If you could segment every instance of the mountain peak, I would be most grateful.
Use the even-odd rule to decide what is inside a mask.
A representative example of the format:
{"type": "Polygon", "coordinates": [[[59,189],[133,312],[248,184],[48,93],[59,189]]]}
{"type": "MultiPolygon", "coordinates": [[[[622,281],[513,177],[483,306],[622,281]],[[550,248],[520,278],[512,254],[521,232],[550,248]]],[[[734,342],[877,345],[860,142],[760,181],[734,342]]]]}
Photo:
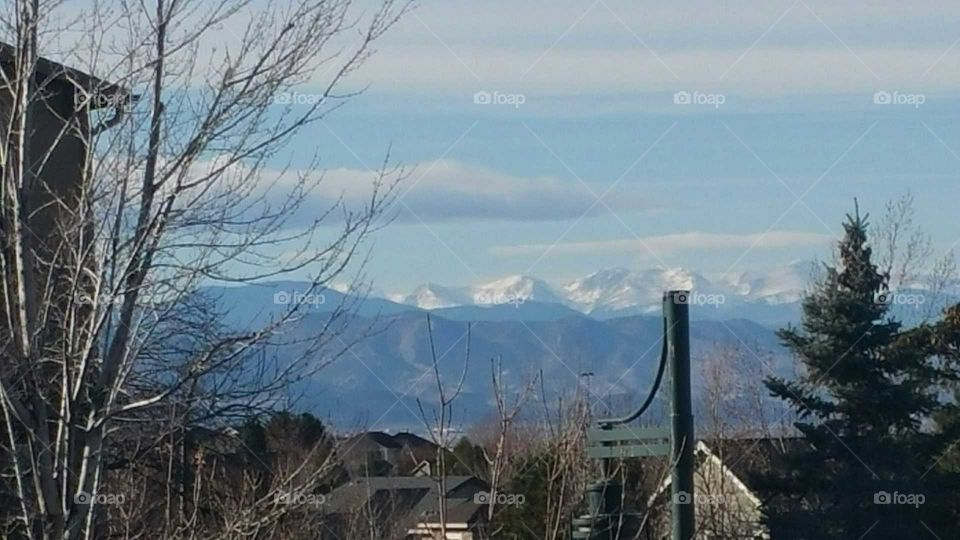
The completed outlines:
{"type": "Polygon", "coordinates": [[[659,310],[663,292],[674,289],[686,289],[713,295],[721,295],[734,302],[756,302],[772,305],[795,302],[800,296],[809,277],[810,262],[794,261],[790,265],[764,272],[749,271],[724,274],[713,281],[690,269],[681,267],[660,267],[635,270],[623,267],[602,269],[555,287],[536,277],[520,274],[511,275],[471,287],[451,287],[429,283],[418,287],[403,299],[403,303],[426,309],[471,305],[516,304],[530,302],[563,304],[585,314],[611,316],[628,313],[651,313],[659,310]]]}
{"type": "Polygon", "coordinates": [[[599,310],[606,311],[619,311],[638,307],[642,313],[655,309],[661,300],[663,291],[674,289],[701,289],[710,288],[709,282],[701,276],[683,268],[656,268],[637,271],[632,271],[621,267],[595,272],[585,277],[568,283],[563,287],[570,302],[586,313],[593,313],[599,310]]]}
{"type": "Polygon", "coordinates": [[[563,301],[545,281],[525,275],[512,275],[479,286],[474,289],[473,297],[475,302],[482,305],[511,303],[515,304],[530,301],[553,303],[563,303],[563,301]]]}
{"type": "Polygon", "coordinates": [[[462,305],[467,303],[467,296],[461,288],[447,287],[431,283],[427,283],[417,287],[413,292],[402,299],[402,303],[415,306],[424,309],[437,309],[462,305]]]}
{"type": "Polygon", "coordinates": [[[492,281],[480,286],[480,288],[499,288],[521,286],[535,282],[540,281],[532,277],[520,274],[514,274],[516,275],[511,275],[492,281]]]}

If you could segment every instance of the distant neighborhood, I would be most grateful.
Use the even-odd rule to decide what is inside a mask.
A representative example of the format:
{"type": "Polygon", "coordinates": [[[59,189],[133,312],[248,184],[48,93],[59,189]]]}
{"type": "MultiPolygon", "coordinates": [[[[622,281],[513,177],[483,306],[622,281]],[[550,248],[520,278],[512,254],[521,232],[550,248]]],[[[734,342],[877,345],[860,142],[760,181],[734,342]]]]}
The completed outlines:
{"type": "Polygon", "coordinates": [[[0,16],[0,539],[29,540],[943,540],[960,538],[960,224],[956,217],[960,152],[960,3],[879,1],[865,6],[817,1],[684,3],[379,0],[98,0],[94,2],[7,0],[0,16]]]}

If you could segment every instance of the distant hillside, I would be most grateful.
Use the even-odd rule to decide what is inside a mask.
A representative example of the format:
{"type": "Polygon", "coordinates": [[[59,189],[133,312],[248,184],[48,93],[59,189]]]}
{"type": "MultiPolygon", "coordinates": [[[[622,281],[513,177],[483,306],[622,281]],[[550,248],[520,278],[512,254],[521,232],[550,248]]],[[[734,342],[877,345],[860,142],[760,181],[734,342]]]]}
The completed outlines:
{"type": "MultiPolygon", "coordinates": [[[[308,409],[343,422],[358,422],[376,427],[419,428],[416,399],[429,403],[435,400],[425,316],[431,312],[443,376],[453,385],[461,373],[468,322],[473,322],[470,362],[464,391],[457,404],[459,417],[474,422],[492,413],[489,359],[502,355],[510,384],[519,385],[542,370],[549,395],[569,393],[586,380],[581,374],[592,373],[588,384],[598,404],[634,403],[649,387],[660,351],[661,323],[658,304],[597,313],[596,308],[588,315],[573,306],[549,301],[554,299],[539,280],[507,279],[497,282],[503,289],[488,287],[457,293],[476,296],[485,302],[429,310],[376,297],[357,298],[329,288],[306,295],[303,283],[289,282],[205,289],[205,293],[216,298],[224,313],[224,324],[240,328],[259,326],[280,316],[295,298],[305,299],[304,318],[285,337],[292,342],[317,333],[337,307],[345,303],[354,311],[347,330],[317,362],[327,362],[342,344],[355,342],[365,328],[373,331],[334,363],[296,389],[308,409]],[[522,298],[523,291],[545,301],[522,298]],[[511,297],[513,302],[486,302],[511,297]]],[[[775,337],[775,328],[799,321],[799,302],[771,303],[732,297],[723,305],[691,305],[691,330],[695,383],[700,388],[703,361],[720,349],[739,349],[749,368],[743,376],[756,383],[772,373],[790,376],[791,363],[775,337]]],[[[787,301],[784,285],[796,285],[781,274],[774,279],[741,275],[732,279],[744,290],[759,291],[787,301]]],[[[934,305],[892,305],[891,313],[912,325],[934,305]]],[[[601,280],[627,283],[623,292],[636,293],[635,275],[613,272],[601,280]]],[[[276,349],[281,359],[299,353],[295,346],[276,349]]],[[[590,289],[597,281],[582,284],[581,293],[590,289]]]]}
{"type": "MultiPolygon", "coordinates": [[[[460,422],[474,423],[494,414],[490,376],[490,359],[502,355],[508,384],[517,387],[542,370],[548,396],[568,394],[585,381],[580,374],[593,373],[589,385],[597,403],[633,403],[646,393],[654,377],[660,352],[661,322],[658,317],[635,316],[601,321],[578,315],[552,320],[500,320],[475,322],[472,327],[471,354],[464,390],[455,407],[460,422]]],[[[323,416],[379,428],[420,428],[417,398],[430,405],[436,400],[425,314],[406,312],[382,317],[374,324],[375,331],[332,365],[298,387],[303,396],[302,405],[323,416]]],[[[780,374],[789,374],[788,364],[771,329],[747,320],[723,321],[694,321],[691,330],[695,383],[699,388],[703,361],[720,347],[749,347],[761,357],[774,356],[770,367],[780,374]]],[[[449,384],[454,385],[464,367],[467,321],[451,320],[434,314],[431,321],[443,379],[449,384]]],[[[301,322],[291,340],[322,326],[325,316],[314,313],[301,322]]],[[[370,320],[359,316],[350,327],[355,330],[370,325],[370,320]]],[[[751,373],[759,380],[770,372],[759,363],[751,373]]],[[[349,333],[342,341],[349,343],[357,334],[349,333]]],[[[754,360],[753,353],[743,350],[747,359],[754,360]]]]}

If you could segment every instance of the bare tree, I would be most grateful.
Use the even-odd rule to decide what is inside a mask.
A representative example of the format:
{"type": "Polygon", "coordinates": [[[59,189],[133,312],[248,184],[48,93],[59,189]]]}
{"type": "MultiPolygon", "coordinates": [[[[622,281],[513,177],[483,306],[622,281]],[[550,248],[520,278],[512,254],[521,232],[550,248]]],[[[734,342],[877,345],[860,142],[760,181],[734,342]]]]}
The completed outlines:
{"type": "Polygon", "coordinates": [[[695,471],[697,528],[712,537],[731,540],[756,537],[760,528],[760,504],[752,495],[741,488],[740,480],[734,478],[729,468],[733,464],[742,464],[741,470],[759,466],[764,457],[765,440],[785,431],[784,422],[788,417],[767,399],[762,380],[755,375],[756,363],[769,361],[739,346],[717,346],[707,357],[702,365],[704,386],[701,396],[702,423],[701,437],[706,445],[697,447],[697,467],[695,471]]]}
{"type": "Polygon", "coordinates": [[[447,538],[447,477],[448,473],[447,460],[453,440],[452,426],[453,422],[453,406],[462,391],[469,366],[472,325],[467,324],[465,351],[462,370],[458,380],[451,390],[444,384],[440,368],[440,359],[437,354],[430,315],[428,313],[426,320],[431,358],[432,371],[437,389],[437,402],[429,418],[420,397],[416,400],[423,424],[436,448],[439,520],[441,538],[447,538]]]}
{"type": "Polygon", "coordinates": [[[511,450],[508,446],[514,439],[513,432],[514,424],[523,407],[536,389],[537,382],[542,373],[520,387],[512,401],[507,396],[508,389],[504,379],[504,373],[502,357],[491,359],[491,371],[492,387],[497,409],[497,427],[495,447],[492,455],[484,450],[484,457],[488,465],[490,482],[489,499],[487,517],[492,521],[496,507],[498,493],[511,458],[511,450]]]}
{"type": "Polygon", "coordinates": [[[566,527],[576,508],[580,505],[590,477],[596,474],[596,466],[590,462],[585,450],[586,429],[590,421],[589,405],[579,385],[571,404],[565,405],[560,397],[553,412],[547,401],[544,381],[541,375],[541,401],[544,413],[543,421],[545,437],[542,442],[545,446],[540,452],[546,456],[546,504],[543,527],[543,538],[557,540],[566,536],[568,531],[566,527]]]}
{"type": "MultiPolygon", "coordinates": [[[[292,275],[309,275],[303,297],[319,293],[354,260],[392,195],[394,171],[386,165],[371,174],[369,201],[357,208],[335,199],[318,214],[304,207],[322,183],[316,160],[299,170],[268,168],[302,128],[319,122],[346,97],[336,89],[370,55],[372,46],[409,6],[404,0],[386,0],[371,12],[354,14],[351,0],[296,0],[280,9],[243,0],[172,0],[97,2],[77,14],[56,1],[9,0],[0,20],[0,36],[12,45],[3,51],[0,94],[3,124],[0,271],[0,345],[4,358],[0,371],[0,399],[5,447],[1,457],[12,473],[17,535],[29,538],[93,538],[114,435],[124,423],[138,423],[158,444],[184,433],[183,422],[215,422],[244,407],[266,407],[271,393],[335,357],[349,344],[338,342],[346,310],[336,310],[323,326],[291,343],[285,339],[310,307],[295,300],[270,321],[241,329],[225,327],[200,288],[207,283],[243,283],[292,275]],[[40,58],[45,49],[66,50],[61,59],[112,81],[107,83],[40,58]],[[307,105],[276,99],[307,82],[320,87],[307,105]],[[296,358],[280,362],[274,346],[290,347],[296,358]],[[171,423],[155,421],[159,410],[171,423]]],[[[237,536],[263,533],[288,510],[283,506],[269,510],[257,502],[234,513],[223,534],[237,536]]]]}
{"type": "Polygon", "coordinates": [[[748,349],[746,345],[715,345],[706,355],[701,365],[701,374],[704,384],[698,399],[698,410],[703,411],[700,423],[701,438],[716,439],[781,436],[792,431],[789,426],[792,416],[779,404],[771,402],[763,382],[763,376],[770,373],[776,359],[773,354],[767,351],[748,349]]]}
{"type": "Polygon", "coordinates": [[[889,286],[892,291],[913,288],[922,288],[925,292],[923,299],[916,307],[922,309],[922,318],[926,320],[939,315],[949,302],[945,294],[956,284],[957,272],[955,254],[951,251],[937,255],[931,238],[915,220],[914,196],[908,191],[899,198],[887,202],[884,213],[876,226],[871,228],[871,241],[876,247],[878,267],[889,276],[889,286]]]}

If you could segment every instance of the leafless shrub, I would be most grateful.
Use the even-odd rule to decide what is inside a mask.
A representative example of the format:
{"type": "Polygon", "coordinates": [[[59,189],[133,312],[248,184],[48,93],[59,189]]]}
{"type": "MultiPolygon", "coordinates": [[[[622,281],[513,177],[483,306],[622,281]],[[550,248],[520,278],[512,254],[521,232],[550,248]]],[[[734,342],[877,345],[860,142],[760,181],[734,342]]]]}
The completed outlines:
{"type": "Polygon", "coordinates": [[[189,536],[204,505],[230,511],[205,535],[229,537],[273,534],[291,507],[263,504],[281,489],[308,490],[326,470],[310,460],[274,471],[268,484],[244,475],[235,478],[238,497],[207,484],[221,473],[201,467],[190,491],[165,494],[158,511],[153,493],[135,489],[144,471],[116,473],[118,485],[146,507],[97,505],[109,481],[106,466],[153,451],[166,475],[183,468],[189,432],[198,427],[216,428],[274,404],[278,390],[338,357],[349,344],[338,339],[351,306],[340,306],[313,332],[295,332],[310,306],[295,300],[267,322],[240,329],[222,325],[212,299],[199,293],[203,283],[235,284],[309,273],[306,295],[320,292],[355,260],[392,196],[396,171],[386,164],[371,173],[370,199],[356,209],[335,200],[316,216],[304,206],[322,183],[315,159],[305,169],[270,171],[268,165],[303,127],[319,122],[342,101],[340,83],[370,55],[372,45],[409,6],[403,1],[386,0],[371,12],[354,15],[350,0],[298,0],[280,9],[262,9],[248,0],[156,0],[148,3],[96,2],[76,14],[55,1],[10,0],[0,16],[0,38],[9,42],[0,71],[0,107],[3,133],[0,268],[0,344],[6,361],[0,367],[4,463],[14,507],[6,509],[16,536],[31,538],[94,538],[106,523],[148,514],[164,524],[142,535],[189,536]],[[278,104],[277,96],[294,89],[323,72],[311,104],[278,104]],[[110,85],[40,59],[40,52],[64,51],[62,60],[112,81],[110,85]],[[273,347],[283,347],[295,357],[281,362],[273,347]]]}

